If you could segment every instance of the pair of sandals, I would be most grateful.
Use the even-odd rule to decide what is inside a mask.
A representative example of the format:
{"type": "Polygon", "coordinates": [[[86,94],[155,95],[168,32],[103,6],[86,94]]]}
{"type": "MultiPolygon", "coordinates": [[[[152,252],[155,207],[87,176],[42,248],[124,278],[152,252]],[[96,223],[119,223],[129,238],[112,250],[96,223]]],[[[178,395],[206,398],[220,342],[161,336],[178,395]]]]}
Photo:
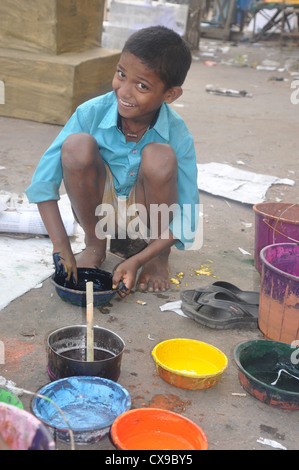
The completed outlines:
{"type": "Polygon", "coordinates": [[[234,285],[230,283],[222,281],[218,281],[209,286],[193,290],[187,290],[181,293],[181,301],[182,299],[181,309],[186,315],[202,325],[217,329],[242,328],[258,328],[259,300],[260,294],[257,292],[247,291],[243,291],[234,285]]]}

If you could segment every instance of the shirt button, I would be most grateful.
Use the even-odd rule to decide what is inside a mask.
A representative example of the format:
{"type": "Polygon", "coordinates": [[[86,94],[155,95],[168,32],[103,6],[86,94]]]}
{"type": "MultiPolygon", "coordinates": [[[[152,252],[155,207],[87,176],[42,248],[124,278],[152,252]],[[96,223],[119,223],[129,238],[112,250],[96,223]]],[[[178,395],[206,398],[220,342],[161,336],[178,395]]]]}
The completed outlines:
{"type": "Polygon", "coordinates": [[[135,176],[135,172],[130,172],[129,175],[131,176],[135,176]]]}
{"type": "Polygon", "coordinates": [[[138,153],[137,152],[137,149],[133,149],[132,152],[134,154],[138,153]]]}

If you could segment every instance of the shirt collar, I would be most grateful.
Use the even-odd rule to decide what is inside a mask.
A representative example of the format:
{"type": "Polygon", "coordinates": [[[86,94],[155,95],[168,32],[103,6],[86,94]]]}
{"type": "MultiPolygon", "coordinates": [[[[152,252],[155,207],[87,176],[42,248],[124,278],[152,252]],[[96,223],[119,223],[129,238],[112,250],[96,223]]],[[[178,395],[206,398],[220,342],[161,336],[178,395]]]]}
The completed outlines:
{"type": "Polygon", "coordinates": [[[97,127],[100,127],[106,129],[116,126],[117,126],[118,111],[117,108],[117,101],[115,95],[111,105],[108,109],[104,117],[97,127]]]}
{"type": "Polygon", "coordinates": [[[169,124],[168,113],[167,104],[163,103],[160,108],[159,113],[153,126],[153,128],[164,140],[169,141],[169,124]]]}
{"type": "MultiPolygon", "coordinates": [[[[149,124],[149,129],[152,129],[155,125],[157,121],[159,116],[160,108],[159,108],[155,114],[152,120],[150,126],[149,124]]],[[[117,115],[117,128],[120,130],[122,130],[122,125],[121,116],[118,112],[117,115]]]]}

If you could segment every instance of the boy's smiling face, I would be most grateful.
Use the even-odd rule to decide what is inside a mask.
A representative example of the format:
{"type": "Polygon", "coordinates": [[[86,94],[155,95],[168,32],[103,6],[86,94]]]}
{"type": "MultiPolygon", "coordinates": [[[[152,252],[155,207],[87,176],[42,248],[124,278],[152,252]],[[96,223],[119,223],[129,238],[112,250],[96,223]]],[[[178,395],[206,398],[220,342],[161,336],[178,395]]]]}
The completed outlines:
{"type": "Polygon", "coordinates": [[[112,82],[112,86],[118,101],[118,109],[119,113],[123,118],[132,120],[131,122],[146,124],[150,124],[156,112],[164,101],[169,104],[179,97],[182,93],[181,87],[175,87],[165,90],[165,85],[156,72],[148,67],[136,56],[126,51],[121,56],[112,82]]]}

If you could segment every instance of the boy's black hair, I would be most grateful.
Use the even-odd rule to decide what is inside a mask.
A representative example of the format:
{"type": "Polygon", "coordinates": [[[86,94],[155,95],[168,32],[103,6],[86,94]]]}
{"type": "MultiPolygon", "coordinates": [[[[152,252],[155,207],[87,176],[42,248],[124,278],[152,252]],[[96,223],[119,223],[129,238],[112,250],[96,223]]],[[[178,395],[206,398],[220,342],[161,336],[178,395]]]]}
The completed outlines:
{"type": "Polygon", "coordinates": [[[166,89],[176,86],[181,86],[185,79],[191,64],[192,58],[189,47],[182,37],[174,31],[163,26],[151,26],[137,31],[130,36],[123,47],[123,52],[129,52],[137,57],[149,68],[154,70],[165,84],[166,89]]]}

